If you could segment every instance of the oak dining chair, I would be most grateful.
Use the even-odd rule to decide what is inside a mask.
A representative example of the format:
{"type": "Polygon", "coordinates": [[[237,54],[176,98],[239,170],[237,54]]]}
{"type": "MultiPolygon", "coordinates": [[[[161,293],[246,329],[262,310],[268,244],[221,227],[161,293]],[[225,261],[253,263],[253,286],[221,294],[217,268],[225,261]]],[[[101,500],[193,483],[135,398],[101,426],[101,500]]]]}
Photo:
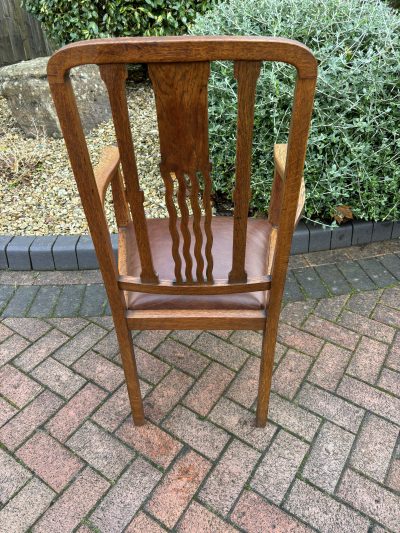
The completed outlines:
{"type": "Polygon", "coordinates": [[[317,74],[316,60],[308,48],[298,42],[280,38],[212,36],[113,38],[74,43],[62,48],[51,57],[48,64],[48,79],[109,300],[119,344],[134,423],[141,426],[144,422],[144,413],[132,340],[130,330],[163,329],[263,330],[263,337],[256,418],[256,425],[262,428],[266,424],[277,331],[293,231],[302,211],[304,200],[303,170],[317,74]],[[264,61],[289,63],[297,70],[288,143],[274,146],[275,171],[268,218],[248,218],[249,209],[252,145],[256,88],[261,66],[264,61]],[[237,87],[237,127],[233,218],[214,216],[212,210],[212,184],[208,134],[208,83],[211,61],[233,61],[237,87]],[[146,219],[129,119],[126,94],[127,64],[145,63],[154,89],[161,155],[160,173],[165,189],[165,200],[169,217],[165,219],[146,219]],[[69,69],[84,64],[97,64],[108,92],[118,147],[106,148],[97,167],[92,166],[69,75],[69,69]],[[119,229],[118,262],[114,257],[104,207],[106,192],[111,184],[116,223],[119,229]]]}

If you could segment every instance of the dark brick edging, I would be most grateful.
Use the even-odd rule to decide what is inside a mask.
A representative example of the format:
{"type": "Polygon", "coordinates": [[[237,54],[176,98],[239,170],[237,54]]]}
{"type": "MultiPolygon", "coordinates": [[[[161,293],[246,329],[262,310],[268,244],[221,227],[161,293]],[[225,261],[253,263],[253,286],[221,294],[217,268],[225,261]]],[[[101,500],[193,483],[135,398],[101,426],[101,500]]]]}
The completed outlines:
{"type": "MultiPolygon", "coordinates": [[[[98,263],[91,238],[87,235],[33,236],[5,236],[0,236],[0,270],[36,270],[40,271],[53,270],[85,270],[98,268],[98,263]]],[[[339,227],[333,228],[326,227],[308,222],[301,221],[297,228],[292,241],[292,255],[329,250],[387,240],[400,238],[400,222],[351,222],[339,227]]],[[[117,235],[113,234],[111,238],[114,251],[117,255],[117,235]]]]}

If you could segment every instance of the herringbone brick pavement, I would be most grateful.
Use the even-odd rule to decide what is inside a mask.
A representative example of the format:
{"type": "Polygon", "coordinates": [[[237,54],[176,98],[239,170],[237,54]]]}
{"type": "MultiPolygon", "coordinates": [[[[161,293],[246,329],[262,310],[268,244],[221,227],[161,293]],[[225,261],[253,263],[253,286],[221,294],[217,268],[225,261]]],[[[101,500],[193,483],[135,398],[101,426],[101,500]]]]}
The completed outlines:
{"type": "Polygon", "coordinates": [[[110,317],[3,317],[0,326],[0,533],[28,532],[196,532],[293,532],[318,531],[330,533],[400,532],[400,284],[391,287],[321,299],[286,303],[282,312],[271,399],[270,419],[265,429],[254,428],[255,405],[261,336],[258,332],[185,331],[133,333],[147,420],[146,426],[135,428],[132,423],[118,350],[110,317]]]}

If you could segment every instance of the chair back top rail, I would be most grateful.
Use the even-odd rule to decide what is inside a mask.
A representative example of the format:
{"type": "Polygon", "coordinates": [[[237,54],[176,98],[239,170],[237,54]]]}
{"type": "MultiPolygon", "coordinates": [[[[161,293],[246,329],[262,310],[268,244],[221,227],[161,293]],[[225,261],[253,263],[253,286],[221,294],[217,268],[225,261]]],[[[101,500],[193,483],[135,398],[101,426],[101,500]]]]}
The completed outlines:
{"type": "MultiPolygon", "coordinates": [[[[95,244],[106,237],[106,222],[99,224],[98,201],[93,198],[95,179],[68,72],[73,67],[84,64],[97,64],[108,92],[122,167],[125,193],[132,217],[141,265],[140,280],[119,280],[119,287],[128,290],[140,290],[140,284],[158,287],[160,293],[174,293],[177,285],[203,287],[215,283],[218,292],[243,292],[247,279],[245,265],[248,209],[251,194],[250,187],[252,143],[256,86],[262,61],[281,61],[292,65],[298,70],[288,147],[281,214],[283,231],[293,230],[295,209],[299,192],[317,72],[316,60],[307,47],[295,41],[270,37],[186,36],[182,37],[101,39],[67,45],[52,56],[48,64],[48,79],[91,233],[98,233],[95,244]],[[238,88],[238,104],[234,201],[232,267],[225,280],[214,280],[213,276],[211,183],[208,138],[208,82],[211,60],[233,60],[238,88]],[[164,184],[176,278],[169,283],[160,281],[154,267],[143,202],[144,198],[140,187],[126,97],[127,63],[147,63],[155,95],[161,154],[160,170],[164,184]],[[224,286],[231,284],[232,290],[224,286]]],[[[270,280],[249,280],[248,291],[254,290],[256,285],[264,290],[270,287],[270,280]]],[[[188,294],[196,294],[195,289],[190,288],[188,294]]],[[[107,254],[111,250],[107,240],[107,254]]]]}

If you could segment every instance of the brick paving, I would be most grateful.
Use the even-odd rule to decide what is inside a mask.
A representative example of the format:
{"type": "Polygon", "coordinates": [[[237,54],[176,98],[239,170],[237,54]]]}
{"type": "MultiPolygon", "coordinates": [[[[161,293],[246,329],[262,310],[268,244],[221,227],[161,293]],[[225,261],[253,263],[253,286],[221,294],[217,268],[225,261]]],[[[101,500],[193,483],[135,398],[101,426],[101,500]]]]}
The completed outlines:
{"type": "Polygon", "coordinates": [[[271,396],[270,419],[265,429],[254,428],[256,390],[261,336],[259,332],[133,332],[147,420],[145,427],[133,427],[116,340],[97,272],[1,273],[0,278],[0,478],[0,533],[35,532],[205,532],[216,533],[235,532],[400,532],[400,272],[396,268],[400,247],[394,240],[385,247],[381,243],[353,249],[318,252],[293,258],[280,327],[271,396]],[[376,271],[382,264],[382,278],[376,271]]]}

